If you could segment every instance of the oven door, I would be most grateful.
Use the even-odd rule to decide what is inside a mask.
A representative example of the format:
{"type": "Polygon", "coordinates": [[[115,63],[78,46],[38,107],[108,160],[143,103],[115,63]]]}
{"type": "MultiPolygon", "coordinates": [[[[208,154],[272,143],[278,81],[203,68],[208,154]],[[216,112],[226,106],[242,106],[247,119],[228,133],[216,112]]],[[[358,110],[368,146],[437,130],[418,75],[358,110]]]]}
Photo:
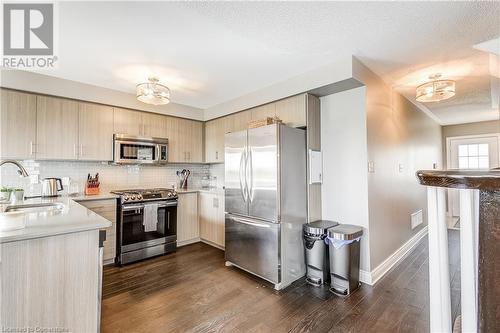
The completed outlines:
{"type": "Polygon", "coordinates": [[[160,156],[159,145],[155,143],[141,142],[136,142],[115,140],[114,151],[114,162],[122,164],[152,164],[159,163],[160,156]]]}
{"type": "Polygon", "coordinates": [[[135,204],[123,205],[121,211],[121,224],[120,228],[121,248],[122,253],[136,250],[171,242],[176,242],[176,224],[177,202],[154,202],[142,204],[135,204]],[[158,218],[157,227],[155,231],[145,232],[144,225],[144,213],[145,205],[158,204],[157,214],[158,218]]]}

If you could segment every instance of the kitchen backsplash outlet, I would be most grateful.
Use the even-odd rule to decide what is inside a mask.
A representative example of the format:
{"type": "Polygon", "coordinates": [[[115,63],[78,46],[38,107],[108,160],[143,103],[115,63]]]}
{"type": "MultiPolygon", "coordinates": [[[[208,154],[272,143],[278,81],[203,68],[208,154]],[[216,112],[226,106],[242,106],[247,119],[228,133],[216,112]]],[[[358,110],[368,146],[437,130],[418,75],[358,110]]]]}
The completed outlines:
{"type": "MultiPolygon", "coordinates": [[[[72,183],[77,183],[81,193],[88,174],[94,175],[98,172],[101,183],[101,194],[114,189],[165,187],[171,187],[175,184],[178,188],[178,178],[176,175],[176,170],[188,169],[192,172],[189,181],[189,188],[197,188],[201,187],[201,180],[203,176],[210,175],[211,169],[210,165],[196,164],[175,164],[164,166],[147,166],[113,165],[105,163],[93,162],[51,161],[20,161],[30,175],[37,175],[40,180],[47,177],[59,177],[57,178],[69,177],[72,183]]],[[[6,165],[0,169],[0,184],[3,186],[24,188],[26,196],[36,195],[40,195],[40,184],[31,184],[30,178],[25,178],[19,177],[14,166],[6,165]]],[[[222,167],[222,179],[224,173],[222,167]]]]}

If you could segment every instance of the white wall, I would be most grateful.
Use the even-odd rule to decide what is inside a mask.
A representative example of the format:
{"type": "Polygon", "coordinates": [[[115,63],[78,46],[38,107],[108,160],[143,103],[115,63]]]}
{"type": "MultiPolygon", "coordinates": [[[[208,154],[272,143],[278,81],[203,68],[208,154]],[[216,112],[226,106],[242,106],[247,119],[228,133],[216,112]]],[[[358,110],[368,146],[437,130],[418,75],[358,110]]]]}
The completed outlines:
{"type": "Polygon", "coordinates": [[[360,87],[320,98],[321,106],[321,135],[323,158],[322,211],[322,218],[336,221],[340,223],[358,225],[363,227],[364,233],[361,243],[361,258],[360,269],[370,272],[369,220],[368,213],[367,148],[366,113],[366,87],[360,87]]]}
{"type": "Polygon", "coordinates": [[[133,109],[186,118],[198,120],[204,120],[204,115],[203,110],[185,105],[173,103],[161,106],[156,106],[143,103],[137,100],[135,94],[99,87],[87,84],[26,71],[3,69],[0,72],[0,86],[2,87],[32,92],[87,101],[133,109]]]}
{"type": "Polygon", "coordinates": [[[378,76],[358,61],[353,61],[353,74],[357,80],[366,85],[366,116],[368,159],[374,166],[373,172],[368,173],[368,189],[370,244],[370,265],[373,271],[427,225],[427,212],[426,189],[418,183],[415,174],[417,170],[433,168],[433,164],[437,163],[437,168],[442,168],[441,139],[441,126],[401,95],[397,93],[378,76]],[[410,215],[419,210],[423,211],[424,223],[412,230],[410,215]]]}

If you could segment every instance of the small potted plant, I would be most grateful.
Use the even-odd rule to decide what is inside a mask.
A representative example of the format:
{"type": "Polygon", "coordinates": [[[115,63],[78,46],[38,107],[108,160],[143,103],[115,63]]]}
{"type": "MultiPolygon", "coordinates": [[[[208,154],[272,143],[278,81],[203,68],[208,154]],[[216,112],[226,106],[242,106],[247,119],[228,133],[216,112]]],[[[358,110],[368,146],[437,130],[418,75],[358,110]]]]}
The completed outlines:
{"type": "Polygon", "coordinates": [[[20,202],[24,200],[24,190],[21,188],[16,188],[12,190],[11,193],[10,199],[12,203],[20,202]]]}
{"type": "Polygon", "coordinates": [[[0,201],[8,201],[10,198],[10,194],[12,190],[6,187],[1,187],[0,190],[0,201]]]}

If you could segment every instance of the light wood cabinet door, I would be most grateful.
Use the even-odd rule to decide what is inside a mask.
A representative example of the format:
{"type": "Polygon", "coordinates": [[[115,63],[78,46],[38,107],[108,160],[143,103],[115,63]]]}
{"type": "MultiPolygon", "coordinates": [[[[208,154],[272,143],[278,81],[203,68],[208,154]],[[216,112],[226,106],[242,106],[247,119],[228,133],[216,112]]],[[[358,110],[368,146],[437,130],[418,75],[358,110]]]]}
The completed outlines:
{"type": "Polygon", "coordinates": [[[251,113],[251,120],[261,120],[266,118],[269,117],[273,118],[276,114],[276,107],[275,103],[268,103],[270,104],[263,105],[249,110],[251,113]]]}
{"type": "Polygon", "coordinates": [[[116,256],[116,199],[106,199],[100,200],[79,201],[79,204],[83,205],[88,209],[110,221],[113,224],[109,227],[104,229],[106,232],[106,239],[103,244],[103,259],[109,263],[113,263],[116,256]]]}
{"type": "Polygon", "coordinates": [[[306,102],[307,94],[301,94],[275,102],[276,116],[281,120],[288,126],[293,127],[306,127],[306,102]]]}
{"type": "Polygon", "coordinates": [[[191,125],[191,132],[190,145],[188,153],[189,162],[194,163],[203,163],[203,123],[198,121],[190,121],[191,125]]]}
{"type": "Polygon", "coordinates": [[[179,194],[177,210],[177,239],[178,245],[182,245],[190,243],[199,240],[199,236],[198,203],[198,193],[185,193],[179,194]]]}
{"type": "Polygon", "coordinates": [[[180,127],[179,129],[180,123],[180,118],[171,117],[167,117],[167,131],[168,135],[167,137],[169,141],[168,152],[168,162],[184,162],[183,157],[184,159],[183,148],[182,137],[180,127]]]}
{"type": "Polygon", "coordinates": [[[251,112],[250,110],[248,111],[244,111],[229,115],[230,116],[223,117],[226,118],[226,124],[225,133],[236,132],[244,130],[248,128],[248,124],[251,120],[251,112]]]}
{"type": "Polygon", "coordinates": [[[82,160],[109,161],[113,160],[113,107],[89,103],[79,103],[79,159],[82,160]]]}
{"type": "Polygon", "coordinates": [[[114,133],[119,134],[125,134],[139,136],[143,136],[144,134],[143,114],[142,112],[125,109],[119,108],[114,108],[114,133]]]}
{"type": "Polygon", "coordinates": [[[78,102],[66,99],[44,96],[37,96],[37,122],[36,159],[67,160],[77,160],[79,155],[78,139],[79,119],[78,108],[78,102]]]}
{"type": "Polygon", "coordinates": [[[205,162],[210,163],[220,163],[224,162],[224,138],[225,134],[226,122],[225,117],[206,122],[205,127],[205,162]]]}
{"type": "Polygon", "coordinates": [[[225,246],[224,213],[224,195],[222,194],[203,192],[199,192],[199,207],[200,229],[200,238],[222,248],[225,246]]]}
{"type": "Polygon", "coordinates": [[[3,159],[9,158],[14,159],[31,159],[35,158],[36,129],[36,96],[34,95],[1,89],[1,95],[0,118],[0,157],[3,159]]]}
{"type": "Polygon", "coordinates": [[[148,113],[142,113],[143,130],[144,130],[143,136],[162,138],[169,138],[168,127],[168,117],[163,115],[148,113]]]}

